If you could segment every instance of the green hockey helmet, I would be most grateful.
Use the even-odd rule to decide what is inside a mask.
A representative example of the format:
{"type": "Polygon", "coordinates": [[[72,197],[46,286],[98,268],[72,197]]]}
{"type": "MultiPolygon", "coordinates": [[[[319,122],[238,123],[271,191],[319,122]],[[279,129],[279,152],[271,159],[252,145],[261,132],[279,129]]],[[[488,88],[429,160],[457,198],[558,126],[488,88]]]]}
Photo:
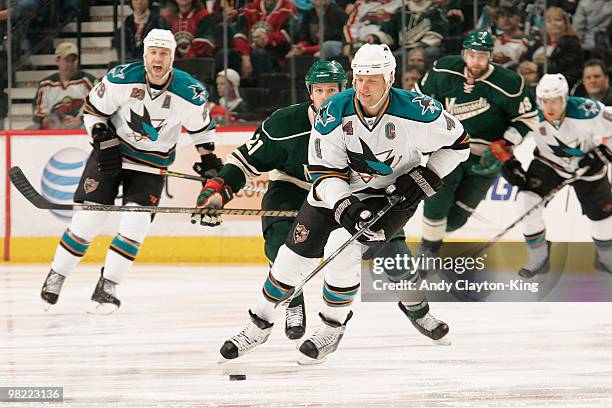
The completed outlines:
{"type": "Polygon", "coordinates": [[[347,81],[347,75],[340,63],[334,60],[330,61],[316,61],[311,67],[305,77],[305,83],[309,93],[312,93],[312,84],[325,83],[338,83],[341,92],[345,88],[347,81]]]}
{"type": "Polygon", "coordinates": [[[491,52],[494,46],[493,41],[492,35],[487,31],[472,31],[466,35],[463,41],[463,49],[466,50],[484,51],[491,52]]]}

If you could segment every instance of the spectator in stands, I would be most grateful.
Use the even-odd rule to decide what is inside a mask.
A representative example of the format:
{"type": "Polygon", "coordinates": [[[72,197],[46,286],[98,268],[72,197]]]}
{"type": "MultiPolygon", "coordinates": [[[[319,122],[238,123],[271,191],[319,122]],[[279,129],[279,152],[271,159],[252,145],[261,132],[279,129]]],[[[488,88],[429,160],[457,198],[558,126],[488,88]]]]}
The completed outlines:
{"type": "Polygon", "coordinates": [[[217,92],[219,96],[219,105],[227,109],[230,113],[234,114],[249,113],[249,108],[246,103],[241,97],[239,92],[240,80],[240,76],[236,70],[229,69],[226,71],[221,71],[217,74],[216,81],[217,92]]]}
{"type": "Polygon", "coordinates": [[[408,65],[404,71],[402,78],[402,88],[406,90],[410,91],[414,89],[414,85],[423,77],[424,71],[418,67],[413,65],[408,65]]]}
{"type": "Polygon", "coordinates": [[[442,41],[448,30],[448,22],[443,9],[436,4],[429,0],[408,0],[406,4],[405,19],[406,32],[404,36],[401,35],[402,25],[402,15],[401,10],[397,10],[392,16],[390,20],[381,25],[381,29],[366,36],[365,41],[374,44],[388,44],[398,58],[401,54],[401,46],[405,47],[409,51],[416,48],[422,48],[430,60],[436,60],[441,54],[442,41]]]}
{"type": "Polygon", "coordinates": [[[240,76],[236,70],[228,69],[224,71],[219,72],[216,78],[216,97],[214,103],[211,99],[207,103],[207,107],[210,113],[211,117],[215,120],[217,124],[226,125],[236,124],[239,120],[236,116],[251,113],[246,102],[241,96],[239,92],[240,76]],[[224,73],[227,72],[227,77],[224,73]]]}
{"type": "Polygon", "coordinates": [[[529,44],[528,39],[521,29],[522,19],[518,8],[511,6],[501,6],[496,9],[496,17],[495,21],[497,29],[502,33],[494,36],[493,62],[497,63],[505,67],[515,67],[519,62],[522,55],[527,51],[529,44]]]}
{"type": "Polygon", "coordinates": [[[407,65],[415,66],[421,70],[426,71],[429,67],[429,60],[425,54],[424,50],[421,48],[415,48],[408,52],[406,59],[407,59],[407,65]]]}
{"type": "Polygon", "coordinates": [[[296,6],[289,0],[254,0],[241,9],[236,23],[233,41],[234,52],[240,55],[242,76],[248,78],[252,76],[257,77],[263,73],[276,71],[291,48],[291,40],[296,20],[296,6]]]}
{"type": "Polygon", "coordinates": [[[155,1],[153,2],[159,4],[160,15],[168,21],[172,21],[176,16],[178,12],[178,6],[175,0],[164,0],[162,1],[155,1]]]}
{"type": "Polygon", "coordinates": [[[42,129],[74,129],[82,126],[82,108],[88,95],[94,84],[95,79],[92,75],[78,70],[78,49],[73,43],[65,42],[58,45],[55,51],[56,61],[59,69],[57,73],[51,75],[40,81],[33,106],[34,114],[33,121],[42,129]]]}
{"type": "Polygon", "coordinates": [[[359,47],[365,43],[368,35],[381,30],[382,24],[390,20],[392,16],[402,5],[402,0],[358,0],[350,13],[346,24],[343,30],[344,35],[343,40],[343,54],[347,56],[353,55],[359,47]]]}
{"type": "Polygon", "coordinates": [[[171,19],[171,29],[174,34],[177,43],[176,54],[176,58],[188,58],[214,56],[216,47],[216,27],[213,18],[199,0],[175,0],[178,7],[177,15],[171,19]]]}
{"type": "Polygon", "coordinates": [[[609,78],[606,66],[603,61],[595,59],[587,61],[584,65],[582,79],[583,85],[586,92],[586,96],[601,102],[607,106],[612,106],[612,90],[609,85],[609,78]]]}
{"type": "MultiPolygon", "coordinates": [[[[570,15],[574,14],[580,0],[547,0],[546,3],[548,7],[558,7],[562,9],[570,15]]],[[[530,3],[533,1],[513,0],[517,3],[530,3]]]]}
{"type": "Polygon", "coordinates": [[[342,31],[348,16],[339,6],[329,0],[310,0],[315,7],[305,13],[304,17],[299,26],[296,37],[297,44],[294,44],[291,50],[286,56],[289,57],[300,55],[313,55],[318,58],[320,55],[323,60],[331,60],[342,55],[342,31]],[[321,2],[323,6],[324,22],[324,39],[321,50],[319,44],[319,9],[321,2]]]}
{"type": "Polygon", "coordinates": [[[612,19],[612,1],[608,0],[581,0],[577,8],[573,18],[573,25],[580,36],[582,40],[582,47],[589,52],[595,50],[595,37],[598,32],[605,32],[612,19]]]}
{"type": "MultiPolygon", "coordinates": [[[[132,0],[131,3],[133,14],[126,17],[124,25],[125,37],[125,56],[126,60],[142,60],[144,50],[142,41],[149,31],[154,28],[171,29],[168,21],[159,14],[159,9],[155,7],[150,7],[149,0],[132,0]]],[[[118,56],[121,57],[121,31],[119,28],[114,36],[113,43],[113,47],[117,49],[118,56]]]]}
{"type": "Polygon", "coordinates": [[[239,9],[246,5],[248,2],[245,0],[215,0],[212,7],[213,11],[212,12],[214,19],[217,24],[222,24],[223,18],[223,10],[225,9],[227,19],[229,23],[233,24],[237,17],[239,13],[239,9]]]}
{"type": "Polygon", "coordinates": [[[535,88],[540,78],[538,71],[538,65],[531,61],[525,60],[520,63],[517,68],[517,73],[525,80],[525,85],[529,90],[535,99],[535,88]]]}
{"type": "Polygon", "coordinates": [[[538,65],[540,72],[543,72],[544,61],[547,61],[548,73],[560,73],[564,75],[568,81],[570,88],[581,76],[581,70],[584,59],[584,53],[580,45],[580,37],[574,28],[570,23],[568,17],[564,11],[557,7],[551,7],[547,9],[545,16],[545,27],[548,37],[548,41],[546,45],[541,45],[541,40],[530,48],[525,55],[525,59],[530,59],[538,65]]]}

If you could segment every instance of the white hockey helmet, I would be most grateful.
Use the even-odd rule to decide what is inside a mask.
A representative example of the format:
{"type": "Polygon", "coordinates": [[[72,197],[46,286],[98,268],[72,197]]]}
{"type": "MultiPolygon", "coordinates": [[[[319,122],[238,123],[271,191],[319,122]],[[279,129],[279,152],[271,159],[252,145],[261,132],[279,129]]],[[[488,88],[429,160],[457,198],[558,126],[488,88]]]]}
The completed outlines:
{"type": "Polygon", "coordinates": [[[561,73],[555,74],[545,74],[541,79],[536,87],[536,96],[538,104],[542,109],[542,100],[560,97],[563,99],[563,104],[565,104],[568,98],[569,92],[569,86],[565,77],[561,73]]]}
{"type": "Polygon", "coordinates": [[[372,44],[366,43],[359,48],[354,57],[351,66],[354,75],[370,75],[383,74],[387,85],[392,84],[396,67],[396,61],[394,56],[389,48],[387,44],[372,44]]]}
{"type": "Polygon", "coordinates": [[[143,41],[144,47],[144,52],[146,53],[148,47],[152,46],[166,48],[170,49],[172,58],[174,55],[177,44],[174,35],[170,30],[158,29],[152,29],[147,35],[143,41]]]}

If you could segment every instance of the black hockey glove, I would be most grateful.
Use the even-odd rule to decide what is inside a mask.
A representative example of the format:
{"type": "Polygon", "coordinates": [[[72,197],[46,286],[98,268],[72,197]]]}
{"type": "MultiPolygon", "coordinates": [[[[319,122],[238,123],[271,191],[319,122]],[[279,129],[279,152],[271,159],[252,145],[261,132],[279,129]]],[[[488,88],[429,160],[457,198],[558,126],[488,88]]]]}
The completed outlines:
{"type": "MultiPolygon", "coordinates": [[[[201,162],[196,162],[193,166],[193,170],[197,173],[202,177],[208,179],[218,176],[219,172],[223,166],[222,160],[213,153],[209,153],[201,156],[201,162]]],[[[202,182],[203,186],[206,182],[202,182]]]]}
{"type": "Polygon", "coordinates": [[[580,160],[578,164],[580,168],[589,168],[583,176],[588,176],[596,174],[601,171],[606,164],[612,160],[612,152],[608,149],[606,145],[599,145],[594,148],[590,151],[580,160]]]}
{"type": "Polygon", "coordinates": [[[387,195],[398,195],[403,198],[401,202],[404,207],[411,207],[418,204],[424,198],[433,196],[442,185],[442,180],[434,171],[422,166],[418,166],[409,172],[397,178],[394,184],[387,187],[386,191],[387,195]]]}
{"type": "MultiPolygon", "coordinates": [[[[334,208],[334,219],[341,225],[353,236],[366,223],[371,220],[374,215],[365,204],[360,201],[356,196],[350,196],[338,201],[334,208]]],[[[380,231],[374,232],[368,228],[357,240],[362,243],[371,243],[385,240],[384,231],[380,231]]]]}
{"type": "Polygon", "coordinates": [[[524,189],[527,184],[527,175],[520,162],[513,157],[513,158],[505,162],[501,168],[501,174],[511,185],[519,187],[520,189],[524,189]]]}
{"type": "Polygon", "coordinates": [[[98,123],[93,126],[92,131],[93,148],[95,153],[99,171],[105,174],[112,175],[116,175],[122,167],[122,157],[120,149],[120,143],[119,139],[115,133],[108,129],[107,125],[102,123],[98,123]]]}

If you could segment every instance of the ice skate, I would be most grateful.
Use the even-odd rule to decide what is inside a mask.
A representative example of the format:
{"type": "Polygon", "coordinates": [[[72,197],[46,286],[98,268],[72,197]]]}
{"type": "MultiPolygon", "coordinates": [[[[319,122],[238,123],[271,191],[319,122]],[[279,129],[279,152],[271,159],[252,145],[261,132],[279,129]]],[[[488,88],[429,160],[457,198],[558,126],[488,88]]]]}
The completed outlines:
{"type": "Polygon", "coordinates": [[[117,310],[121,306],[121,301],[116,296],[116,283],[104,278],[102,269],[101,275],[94,291],[91,297],[91,305],[88,313],[93,314],[111,314],[117,310]]]}
{"type": "Polygon", "coordinates": [[[294,297],[286,310],[285,333],[287,338],[291,340],[298,340],[304,336],[306,328],[306,317],[304,299],[303,293],[300,293],[298,296],[294,297]]]}
{"type": "Polygon", "coordinates": [[[429,313],[429,305],[424,310],[414,311],[414,312],[410,310],[400,302],[397,303],[400,309],[408,318],[414,327],[423,335],[433,340],[435,344],[444,345],[451,345],[450,339],[446,337],[449,331],[448,325],[444,322],[437,319],[429,313]]]}
{"type": "Polygon", "coordinates": [[[352,318],[354,312],[350,311],[344,323],[341,323],[326,319],[320,312],[319,315],[322,319],[322,323],[310,337],[302,343],[299,349],[301,355],[297,364],[305,365],[318,364],[322,363],[326,360],[327,356],[336,350],[343,335],[346,327],[346,323],[352,318]]]}
{"type": "Polygon", "coordinates": [[[273,327],[273,323],[268,322],[260,318],[249,310],[249,314],[251,320],[240,332],[233,336],[223,344],[220,350],[221,355],[220,364],[237,358],[253,350],[257,347],[266,342],[270,335],[273,327]]]}
{"type": "Polygon", "coordinates": [[[65,276],[57,273],[51,269],[46,278],[41,290],[41,297],[43,301],[43,309],[47,311],[54,305],[56,304],[63,284],[65,280],[65,276]]]}
{"type": "MultiPolygon", "coordinates": [[[[548,273],[550,269],[550,254],[551,242],[547,240],[546,247],[546,253],[544,259],[532,259],[531,253],[529,263],[518,272],[519,276],[526,278],[533,278],[535,275],[548,273]]],[[[533,250],[528,247],[529,251],[532,252],[533,250]]]]}

